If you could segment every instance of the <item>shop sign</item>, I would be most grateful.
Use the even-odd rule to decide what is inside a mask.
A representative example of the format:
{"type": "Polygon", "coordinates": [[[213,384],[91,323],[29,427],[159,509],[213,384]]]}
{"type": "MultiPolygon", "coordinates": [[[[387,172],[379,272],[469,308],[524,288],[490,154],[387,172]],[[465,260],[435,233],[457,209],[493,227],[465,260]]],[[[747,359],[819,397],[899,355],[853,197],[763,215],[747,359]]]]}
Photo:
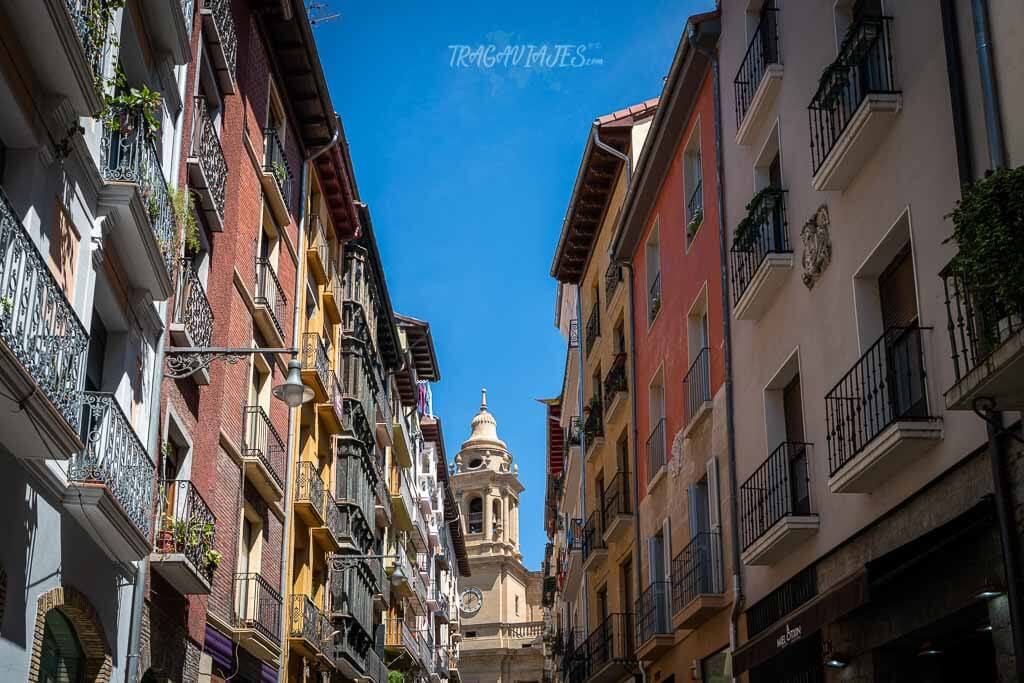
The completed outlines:
{"type": "Polygon", "coordinates": [[[802,626],[798,625],[791,629],[788,623],[784,626],[784,632],[779,635],[776,641],[777,649],[783,649],[792,643],[798,640],[802,637],[802,626]]]}

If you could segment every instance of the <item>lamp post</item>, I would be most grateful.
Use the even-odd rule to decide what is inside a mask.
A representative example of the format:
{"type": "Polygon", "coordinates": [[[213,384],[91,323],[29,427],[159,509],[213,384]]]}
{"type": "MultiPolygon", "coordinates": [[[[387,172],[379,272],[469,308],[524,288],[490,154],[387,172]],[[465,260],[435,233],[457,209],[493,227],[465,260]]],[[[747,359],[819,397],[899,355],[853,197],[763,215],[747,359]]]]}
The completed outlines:
{"type": "Polygon", "coordinates": [[[298,348],[238,348],[216,347],[168,347],[165,351],[166,367],[163,378],[176,379],[186,378],[203,369],[208,369],[214,361],[223,361],[234,365],[244,358],[259,354],[270,355],[290,354],[291,358],[288,363],[288,371],[285,381],[272,389],[273,396],[282,401],[290,408],[296,408],[313,399],[313,391],[301,381],[301,363],[296,357],[298,348]]]}

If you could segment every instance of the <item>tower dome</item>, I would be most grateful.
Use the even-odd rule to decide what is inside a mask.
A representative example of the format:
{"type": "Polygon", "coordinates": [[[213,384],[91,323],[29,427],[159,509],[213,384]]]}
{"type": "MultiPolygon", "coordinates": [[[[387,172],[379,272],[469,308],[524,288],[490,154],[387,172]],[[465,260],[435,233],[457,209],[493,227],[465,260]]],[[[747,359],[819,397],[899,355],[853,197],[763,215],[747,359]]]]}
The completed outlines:
{"type": "Polygon", "coordinates": [[[493,415],[488,411],[486,389],[482,389],[482,397],[480,411],[471,421],[471,435],[462,445],[462,450],[494,448],[507,452],[507,444],[498,437],[496,421],[493,415]]]}

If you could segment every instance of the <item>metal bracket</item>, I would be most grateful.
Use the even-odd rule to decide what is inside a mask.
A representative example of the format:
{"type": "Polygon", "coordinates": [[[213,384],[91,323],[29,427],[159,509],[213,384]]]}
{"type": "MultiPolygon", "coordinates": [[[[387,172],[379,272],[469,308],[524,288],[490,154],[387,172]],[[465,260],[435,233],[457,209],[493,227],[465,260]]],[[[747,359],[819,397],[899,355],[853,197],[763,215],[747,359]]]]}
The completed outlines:
{"type": "Polygon", "coordinates": [[[203,369],[208,369],[214,361],[222,360],[230,364],[235,364],[247,357],[259,354],[290,354],[294,356],[298,353],[298,348],[249,348],[203,347],[166,347],[165,352],[166,369],[164,373],[164,378],[177,379],[186,378],[203,369]]]}

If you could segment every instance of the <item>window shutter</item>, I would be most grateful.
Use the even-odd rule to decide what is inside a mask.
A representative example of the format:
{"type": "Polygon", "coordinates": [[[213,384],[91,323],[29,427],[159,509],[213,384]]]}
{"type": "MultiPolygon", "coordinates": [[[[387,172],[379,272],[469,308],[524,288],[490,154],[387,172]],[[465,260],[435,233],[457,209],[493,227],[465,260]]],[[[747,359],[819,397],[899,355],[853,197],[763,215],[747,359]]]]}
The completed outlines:
{"type": "Polygon", "coordinates": [[[699,531],[699,523],[700,515],[698,509],[698,505],[700,498],[697,484],[690,484],[687,492],[690,538],[694,539],[699,531]]]}
{"type": "Polygon", "coordinates": [[[711,457],[706,464],[708,496],[708,518],[711,532],[718,532],[720,529],[719,486],[718,476],[717,457],[711,457]]]}
{"type": "Polygon", "coordinates": [[[667,516],[663,522],[662,529],[664,560],[664,575],[666,581],[670,580],[671,572],[672,554],[671,531],[671,518],[667,516]]]}

